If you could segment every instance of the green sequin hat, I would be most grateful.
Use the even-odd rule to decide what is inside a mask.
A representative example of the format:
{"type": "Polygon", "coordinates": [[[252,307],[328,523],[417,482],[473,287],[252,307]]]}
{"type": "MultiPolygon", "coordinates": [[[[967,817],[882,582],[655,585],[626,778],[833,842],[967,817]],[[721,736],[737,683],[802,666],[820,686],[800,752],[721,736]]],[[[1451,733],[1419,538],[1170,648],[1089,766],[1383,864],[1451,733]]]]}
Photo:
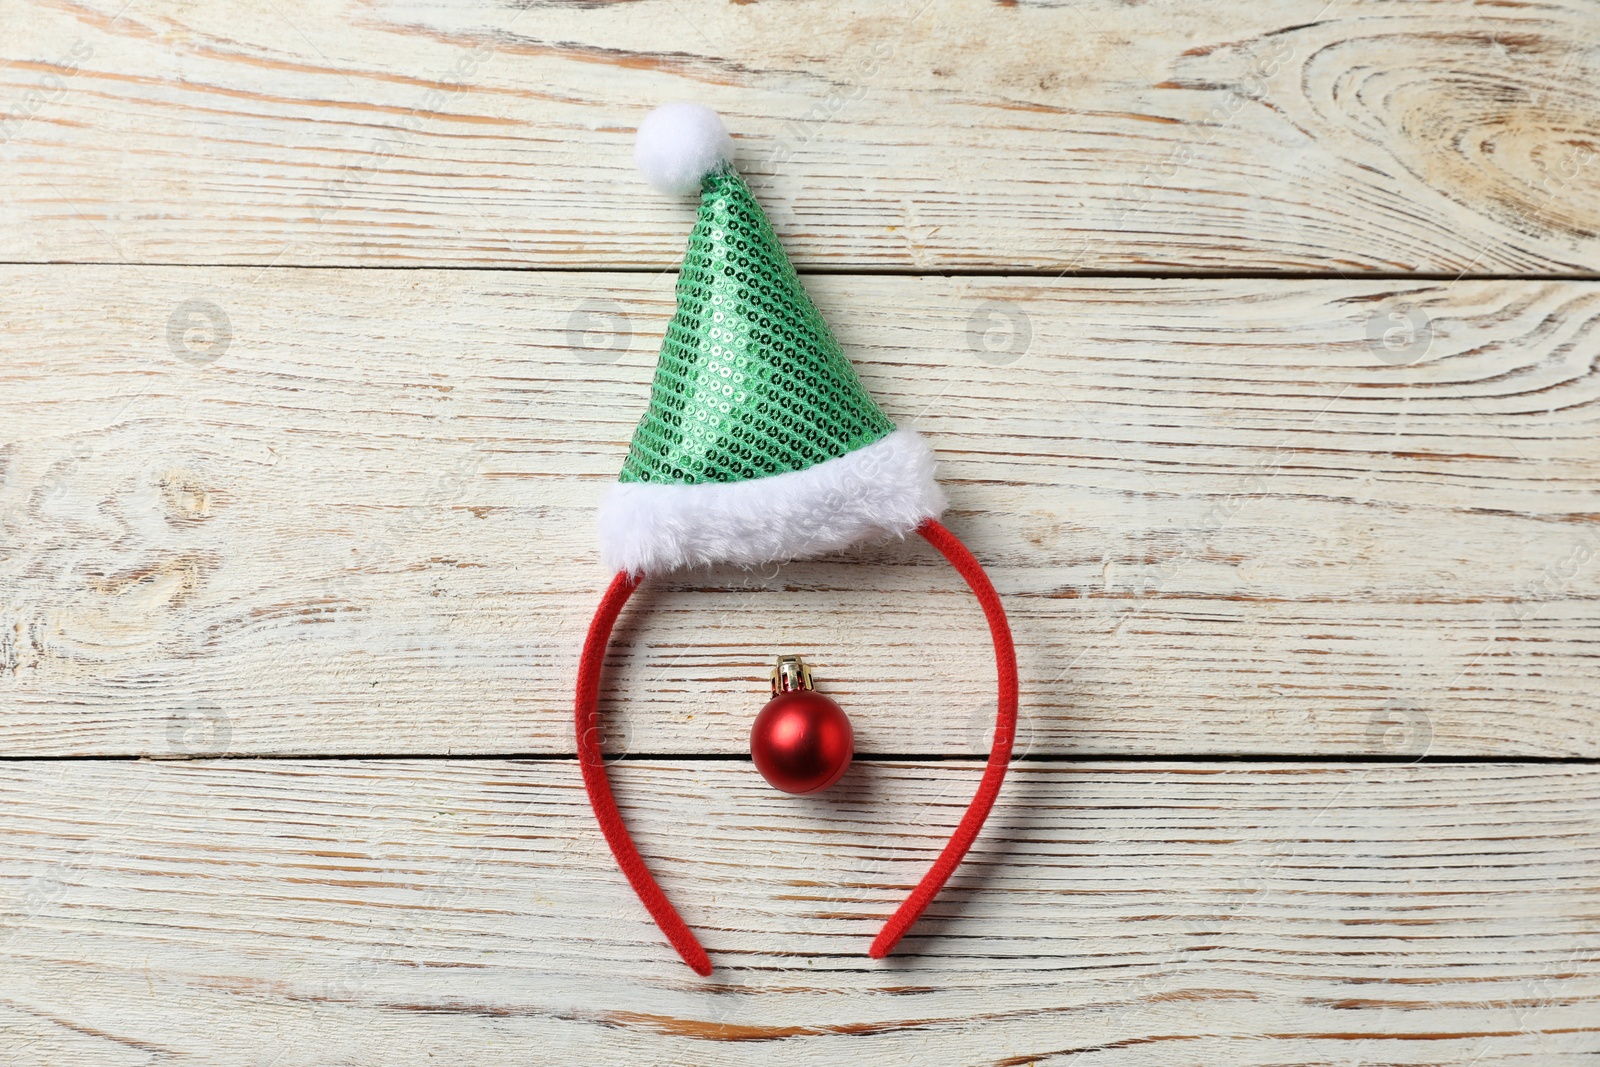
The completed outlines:
{"type": "Polygon", "coordinates": [[[732,166],[732,143],[717,114],[697,104],[658,107],[640,127],[635,158],[653,187],[674,194],[700,193],[700,206],[676,287],[676,310],[663,339],[648,409],[638,424],[618,483],[608,490],[600,508],[600,548],[608,569],[636,575],[718,563],[753,566],[836,551],[858,542],[905,535],[941,513],[946,502],[935,480],[933,452],[915,431],[896,428],[867,392],[804,288],[751,190],[732,166]]]}

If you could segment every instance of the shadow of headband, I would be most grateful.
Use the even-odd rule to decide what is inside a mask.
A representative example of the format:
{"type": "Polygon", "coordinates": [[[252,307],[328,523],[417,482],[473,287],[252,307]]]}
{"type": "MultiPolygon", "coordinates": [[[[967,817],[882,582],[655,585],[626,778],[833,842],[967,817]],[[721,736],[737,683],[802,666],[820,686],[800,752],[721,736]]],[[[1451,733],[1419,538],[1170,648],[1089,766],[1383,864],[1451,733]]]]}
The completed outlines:
{"type": "MultiPolygon", "coordinates": [[[[752,193],[732,165],[732,143],[718,115],[699,104],[672,104],[654,110],[639,128],[635,159],[651,186],[674,195],[700,194],[700,207],[676,286],[676,310],[663,340],[648,409],[637,427],[618,482],[606,491],[599,510],[601,560],[614,576],[591,622],[579,665],[575,704],[577,752],[588,797],[607,843],[639,898],[685,963],[701,975],[711,974],[709,957],[652,876],[628,833],[611,791],[599,743],[598,699],[605,653],[614,625],[631,594],[645,578],[712,564],[755,566],[830,553],[858,543],[918,533],[953,565],[979,600],[992,634],[998,681],[998,713],[989,759],[973,800],[940,855],[869,947],[872,958],[888,956],[958,867],[990,812],[1008,768],[1015,731],[1018,687],[1014,648],[1003,607],[980,563],[938,519],[947,504],[934,476],[935,456],[918,433],[894,426],[871,398],[807,294],[752,193]]],[[[773,673],[773,699],[753,723],[752,749],[757,767],[772,784],[793,793],[815,792],[839,778],[852,757],[852,733],[838,706],[811,690],[809,668],[787,656],[773,673]]]]}

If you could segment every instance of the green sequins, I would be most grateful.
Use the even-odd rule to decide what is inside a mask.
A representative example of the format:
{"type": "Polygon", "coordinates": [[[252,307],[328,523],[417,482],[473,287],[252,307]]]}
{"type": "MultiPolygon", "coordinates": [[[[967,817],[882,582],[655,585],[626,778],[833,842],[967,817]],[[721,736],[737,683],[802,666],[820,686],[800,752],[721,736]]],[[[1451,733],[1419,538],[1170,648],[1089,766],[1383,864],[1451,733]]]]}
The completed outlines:
{"type": "Polygon", "coordinates": [[[636,430],[620,481],[674,484],[739,481],[808,468],[881,439],[895,428],[868,394],[803,287],[764,214],[740,175],[728,168],[703,181],[701,206],[676,287],[677,309],[663,340],[648,410],[636,430]]]}

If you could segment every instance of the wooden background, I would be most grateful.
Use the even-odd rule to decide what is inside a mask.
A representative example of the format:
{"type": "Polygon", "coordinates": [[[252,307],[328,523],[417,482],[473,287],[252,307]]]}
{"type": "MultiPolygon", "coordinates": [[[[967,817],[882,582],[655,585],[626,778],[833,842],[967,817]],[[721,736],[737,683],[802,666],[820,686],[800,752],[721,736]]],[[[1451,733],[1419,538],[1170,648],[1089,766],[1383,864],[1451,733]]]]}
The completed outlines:
{"type": "Polygon", "coordinates": [[[0,38],[0,1060],[9,1065],[602,1064],[1529,1065],[1600,1063],[1600,13],[1595,4],[951,2],[717,2],[12,0],[0,38]],[[649,587],[623,622],[608,676],[608,741],[619,798],[644,850],[719,968],[702,982],[673,957],[613,866],[584,803],[569,730],[577,641],[602,585],[592,517],[642,407],[694,205],[652,195],[631,171],[631,132],[653,104],[700,99],[725,114],[746,171],[817,300],[885,408],[939,449],[954,528],[989,565],[1016,629],[1024,694],[1017,764],[973,856],[891,961],[865,959],[870,938],[960,817],[993,725],[987,633],[969,595],[927,548],[907,542],[759,572],[715,571],[649,587]],[[800,651],[855,719],[861,762],[834,792],[804,801],[768,790],[748,763],[746,737],[772,656],[800,651]]]}

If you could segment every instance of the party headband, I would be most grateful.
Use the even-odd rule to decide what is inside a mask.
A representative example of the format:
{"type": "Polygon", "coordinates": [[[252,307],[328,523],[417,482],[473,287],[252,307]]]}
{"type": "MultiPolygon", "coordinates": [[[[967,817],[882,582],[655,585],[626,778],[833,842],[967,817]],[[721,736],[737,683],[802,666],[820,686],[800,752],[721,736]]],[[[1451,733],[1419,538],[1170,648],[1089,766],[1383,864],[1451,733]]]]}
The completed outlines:
{"type": "MultiPolygon", "coordinates": [[[[916,921],[961,862],[994,804],[1009,763],[1017,715],[1017,670],[1005,611],[981,564],[938,519],[946,505],[930,447],[916,431],[895,427],[869,395],[803,287],[760,206],[732,164],[732,142],[718,115],[699,104],[672,104],[652,111],[638,131],[635,159],[651,186],[677,196],[699,191],[701,203],[676,286],[676,310],[663,340],[648,408],[635,431],[618,483],[608,488],[599,510],[601,560],[614,575],[591,623],[579,665],[575,704],[578,757],[590,803],[617,862],[641,901],[685,962],[702,976],[712,972],[706,953],[648,871],[615,805],[599,745],[598,699],[604,656],[615,621],[642,580],[697,566],[735,564],[750,567],[821,555],[861,543],[918,533],[950,562],[976,595],[992,632],[998,680],[998,713],[988,764],[971,804],[934,864],[872,942],[868,955],[884,958],[916,921]]],[[[813,691],[809,669],[795,657],[784,657],[773,674],[773,699],[752,724],[752,749],[757,768],[774,786],[800,794],[825,788],[841,775],[853,755],[850,725],[835,704],[813,691]]]]}

